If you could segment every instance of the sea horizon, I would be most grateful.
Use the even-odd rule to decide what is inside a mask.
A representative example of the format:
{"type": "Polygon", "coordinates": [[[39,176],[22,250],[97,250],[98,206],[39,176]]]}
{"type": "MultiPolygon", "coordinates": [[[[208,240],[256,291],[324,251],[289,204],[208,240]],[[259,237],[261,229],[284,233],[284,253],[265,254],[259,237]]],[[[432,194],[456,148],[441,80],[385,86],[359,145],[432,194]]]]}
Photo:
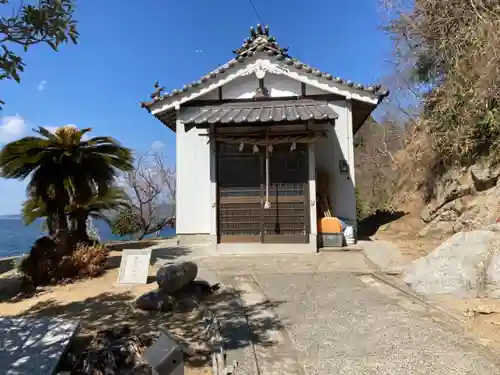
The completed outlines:
{"type": "MultiPolygon", "coordinates": [[[[39,238],[47,234],[42,229],[43,219],[40,219],[29,225],[25,225],[20,215],[13,214],[9,215],[0,215],[0,258],[19,256],[29,252],[34,242],[39,238]]],[[[112,234],[111,229],[106,222],[98,220],[93,220],[93,224],[97,229],[102,242],[121,240],[130,240],[131,236],[120,237],[112,234]]],[[[175,228],[164,228],[159,235],[163,237],[175,236],[175,228]]],[[[151,235],[146,237],[153,237],[151,235]]]]}

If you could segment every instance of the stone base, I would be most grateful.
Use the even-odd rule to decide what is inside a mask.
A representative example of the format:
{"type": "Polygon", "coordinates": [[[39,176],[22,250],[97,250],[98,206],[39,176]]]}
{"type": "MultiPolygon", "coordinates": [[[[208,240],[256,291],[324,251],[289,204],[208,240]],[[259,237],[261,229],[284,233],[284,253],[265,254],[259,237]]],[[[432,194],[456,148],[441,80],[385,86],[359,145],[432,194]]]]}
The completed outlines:
{"type": "Polygon", "coordinates": [[[219,255],[231,255],[254,254],[289,254],[312,253],[316,253],[317,251],[316,234],[310,234],[310,243],[227,243],[217,244],[215,252],[219,255]]]}
{"type": "Polygon", "coordinates": [[[198,246],[209,247],[209,251],[215,252],[217,244],[217,236],[208,234],[177,234],[176,238],[178,246],[198,246]]]}
{"type": "Polygon", "coordinates": [[[194,245],[206,245],[217,241],[217,236],[208,234],[176,234],[177,244],[181,246],[194,245]]]}
{"type": "Polygon", "coordinates": [[[276,244],[266,243],[217,243],[217,236],[208,234],[178,234],[176,238],[178,246],[199,246],[208,247],[210,252],[215,255],[232,254],[252,254],[307,253],[314,253],[318,251],[317,240],[317,234],[310,234],[308,243],[281,243],[276,244]]]}

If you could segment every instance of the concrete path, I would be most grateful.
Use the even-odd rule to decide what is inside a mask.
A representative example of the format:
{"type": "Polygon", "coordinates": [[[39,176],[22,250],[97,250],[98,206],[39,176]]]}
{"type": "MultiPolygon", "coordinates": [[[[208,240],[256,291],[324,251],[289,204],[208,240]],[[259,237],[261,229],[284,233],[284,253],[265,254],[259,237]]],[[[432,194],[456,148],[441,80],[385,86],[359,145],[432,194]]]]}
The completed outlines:
{"type": "Polygon", "coordinates": [[[252,368],[241,368],[241,374],[288,375],[380,374],[395,375],[440,374],[453,375],[500,374],[500,365],[489,351],[465,336],[458,325],[443,314],[399,291],[372,275],[373,269],[362,253],[348,252],[294,255],[197,257],[196,261],[201,269],[215,272],[225,284],[234,286],[238,290],[252,337],[252,352],[256,360],[252,368]]]}
{"type": "Polygon", "coordinates": [[[326,273],[281,274],[255,275],[254,279],[260,290],[271,301],[277,301],[275,309],[294,346],[298,363],[306,374],[389,374],[393,375],[440,374],[500,374],[500,368],[490,354],[476,343],[463,337],[453,326],[442,321],[437,323],[426,308],[411,301],[405,296],[399,295],[386,285],[377,285],[378,281],[370,277],[356,276],[349,273],[330,272],[326,273]]]}

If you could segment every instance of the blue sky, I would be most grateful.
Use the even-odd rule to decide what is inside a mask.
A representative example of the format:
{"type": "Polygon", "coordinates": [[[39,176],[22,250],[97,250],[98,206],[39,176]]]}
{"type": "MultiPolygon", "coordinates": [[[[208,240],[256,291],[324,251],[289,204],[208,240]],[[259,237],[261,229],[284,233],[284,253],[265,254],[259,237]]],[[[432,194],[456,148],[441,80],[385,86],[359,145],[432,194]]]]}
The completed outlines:
{"type": "MultiPolygon", "coordinates": [[[[139,101],[147,99],[156,79],[170,91],[194,80],[233,57],[231,50],[239,47],[248,34],[249,27],[260,23],[248,0],[164,0],[120,1],[78,0],[76,13],[81,37],[78,45],[65,45],[57,53],[45,46],[36,46],[23,56],[27,65],[20,84],[0,80],[0,97],[7,103],[0,115],[0,146],[6,142],[27,134],[33,127],[44,126],[56,127],[68,124],[93,128],[93,135],[111,135],[128,147],[144,152],[155,142],[161,142],[165,154],[171,163],[175,163],[175,135],[138,105],[139,101]]],[[[289,46],[291,55],[331,74],[362,83],[377,83],[388,73],[387,59],[390,55],[390,40],[379,28],[385,15],[378,0],[333,1],[329,0],[254,0],[263,22],[270,25],[271,32],[282,46],[289,46]]],[[[25,182],[0,180],[0,214],[17,214],[25,197],[25,182]]]]}

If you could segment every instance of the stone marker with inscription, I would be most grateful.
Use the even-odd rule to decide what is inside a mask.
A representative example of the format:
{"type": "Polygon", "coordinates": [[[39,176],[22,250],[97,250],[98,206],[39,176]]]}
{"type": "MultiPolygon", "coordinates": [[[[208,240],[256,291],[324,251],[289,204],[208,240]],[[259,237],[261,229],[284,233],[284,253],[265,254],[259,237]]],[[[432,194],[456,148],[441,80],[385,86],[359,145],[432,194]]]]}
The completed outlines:
{"type": "Polygon", "coordinates": [[[146,284],[148,276],[151,256],[151,250],[141,249],[122,249],[122,255],[117,283],[122,284],[146,284]]]}

